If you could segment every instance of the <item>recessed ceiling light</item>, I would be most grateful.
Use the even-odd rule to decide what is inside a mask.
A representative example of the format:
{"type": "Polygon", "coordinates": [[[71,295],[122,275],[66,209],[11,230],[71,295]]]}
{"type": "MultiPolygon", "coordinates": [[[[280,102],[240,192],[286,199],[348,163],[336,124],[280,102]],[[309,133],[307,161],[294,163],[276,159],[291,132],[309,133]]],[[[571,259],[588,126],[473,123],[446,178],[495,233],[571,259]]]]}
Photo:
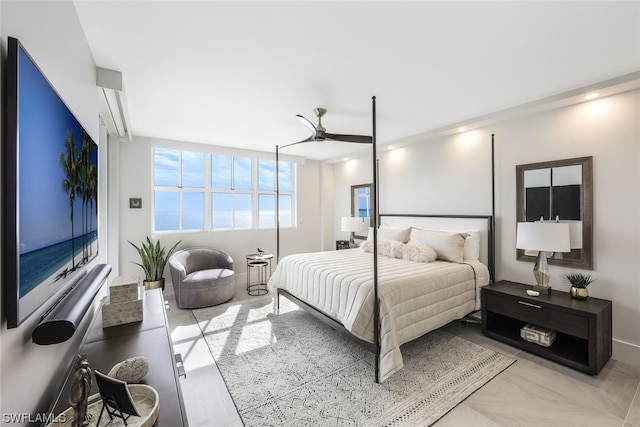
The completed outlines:
{"type": "Polygon", "coordinates": [[[468,129],[466,127],[462,126],[463,127],[459,127],[458,130],[460,132],[464,132],[468,129]]]}
{"type": "Polygon", "coordinates": [[[597,93],[593,92],[595,93],[590,93],[585,96],[585,100],[591,100],[597,98],[599,95],[599,93],[597,93]]]}

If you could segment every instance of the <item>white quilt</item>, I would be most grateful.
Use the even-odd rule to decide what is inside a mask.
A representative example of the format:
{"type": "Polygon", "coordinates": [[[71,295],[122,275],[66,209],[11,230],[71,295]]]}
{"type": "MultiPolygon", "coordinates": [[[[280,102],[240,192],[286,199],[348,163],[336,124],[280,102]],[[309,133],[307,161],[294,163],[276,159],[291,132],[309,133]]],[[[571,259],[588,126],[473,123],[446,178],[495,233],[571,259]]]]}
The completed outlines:
{"type": "MultiPolygon", "coordinates": [[[[468,260],[461,264],[440,261],[424,263],[378,256],[381,333],[380,380],[384,380],[404,366],[400,349],[401,345],[478,309],[480,288],[489,282],[489,273],[487,267],[479,261],[468,260]]],[[[334,318],[355,336],[369,342],[374,343],[373,320],[373,254],[357,249],[289,255],[281,260],[269,281],[269,287],[283,289],[334,318]]]]}

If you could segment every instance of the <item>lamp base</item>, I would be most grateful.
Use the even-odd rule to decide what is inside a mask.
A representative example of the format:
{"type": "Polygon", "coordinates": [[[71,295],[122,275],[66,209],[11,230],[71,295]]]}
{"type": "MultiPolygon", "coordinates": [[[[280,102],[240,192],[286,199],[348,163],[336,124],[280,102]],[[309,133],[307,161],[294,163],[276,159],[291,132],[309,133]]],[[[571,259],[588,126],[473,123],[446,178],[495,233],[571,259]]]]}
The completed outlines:
{"type": "Polygon", "coordinates": [[[540,294],[544,294],[546,295],[551,294],[552,288],[549,286],[544,286],[534,285],[533,288],[533,290],[539,292],[540,294]]]}
{"type": "Polygon", "coordinates": [[[537,285],[534,285],[533,290],[537,291],[541,294],[547,295],[551,293],[551,287],[549,286],[550,278],[550,274],[545,252],[543,251],[539,251],[537,260],[534,266],[533,270],[534,276],[536,280],[537,285]]]}

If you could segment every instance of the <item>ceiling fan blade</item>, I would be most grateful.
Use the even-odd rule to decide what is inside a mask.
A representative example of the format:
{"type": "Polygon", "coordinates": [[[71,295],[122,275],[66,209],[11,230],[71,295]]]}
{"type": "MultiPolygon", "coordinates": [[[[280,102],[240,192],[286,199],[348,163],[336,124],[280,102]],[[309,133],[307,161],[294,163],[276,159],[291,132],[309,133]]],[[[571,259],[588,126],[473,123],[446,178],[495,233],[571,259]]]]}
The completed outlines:
{"type": "Polygon", "coordinates": [[[327,140],[328,139],[339,141],[357,143],[362,143],[369,144],[373,142],[372,136],[356,135],[348,135],[340,134],[326,133],[325,131],[324,136],[327,140]]]}
{"type": "Polygon", "coordinates": [[[312,140],[316,138],[317,132],[316,126],[311,122],[303,116],[298,114],[298,115],[295,116],[298,117],[301,121],[302,123],[311,128],[313,133],[312,136],[312,140]]]}
{"type": "Polygon", "coordinates": [[[304,143],[311,142],[315,141],[315,135],[311,135],[311,136],[303,140],[296,142],[280,146],[279,148],[283,148],[288,147],[295,145],[304,143]]]}

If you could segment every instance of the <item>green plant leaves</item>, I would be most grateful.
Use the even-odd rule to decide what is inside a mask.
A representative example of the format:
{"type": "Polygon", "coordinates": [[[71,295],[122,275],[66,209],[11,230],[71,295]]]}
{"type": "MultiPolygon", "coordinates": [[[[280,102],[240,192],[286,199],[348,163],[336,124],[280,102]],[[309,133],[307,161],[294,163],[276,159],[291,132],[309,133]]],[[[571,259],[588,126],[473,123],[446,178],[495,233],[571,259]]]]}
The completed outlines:
{"type": "Polygon", "coordinates": [[[154,281],[162,279],[164,270],[169,258],[174,252],[181,240],[175,243],[168,251],[163,247],[160,244],[159,240],[154,243],[151,240],[149,236],[146,236],[146,243],[144,240],[139,247],[130,241],[128,241],[137,251],[140,257],[141,263],[133,262],[142,268],[145,274],[145,281],[154,281]]]}

